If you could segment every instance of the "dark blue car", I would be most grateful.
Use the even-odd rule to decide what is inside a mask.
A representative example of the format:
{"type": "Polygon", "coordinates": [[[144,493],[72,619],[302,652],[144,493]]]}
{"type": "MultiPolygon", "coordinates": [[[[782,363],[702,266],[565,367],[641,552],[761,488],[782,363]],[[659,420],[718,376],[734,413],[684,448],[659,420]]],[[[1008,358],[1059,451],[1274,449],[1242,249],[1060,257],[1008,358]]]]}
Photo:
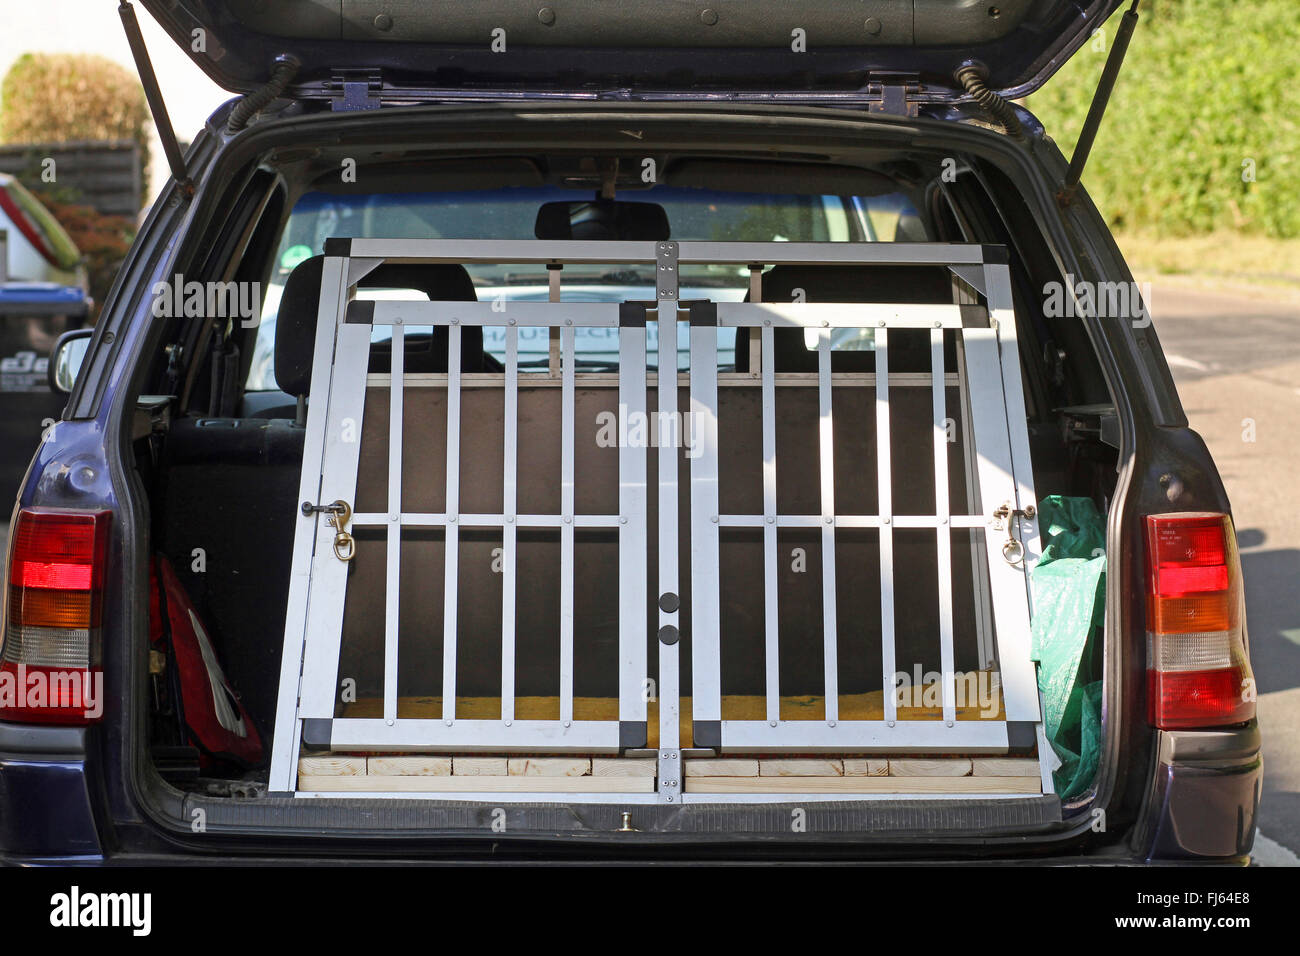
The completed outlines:
{"type": "Polygon", "coordinates": [[[1263,768],[1230,503],[1203,440],[1190,429],[1138,289],[1103,221],[1034,116],[1009,102],[1040,86],[1119,4],[1117,0],[887,4],[757,2],[713,8],[647,2],[366,6],[141,0],[201,68],[235,93],[179,157],[92,330],[63,336],[50,361],[67,408],[36,449],[11,525],[0,676],[0,858],[7,862],[509,858],[999,860],[1054,863],[1247,862],[1263,768]]]}

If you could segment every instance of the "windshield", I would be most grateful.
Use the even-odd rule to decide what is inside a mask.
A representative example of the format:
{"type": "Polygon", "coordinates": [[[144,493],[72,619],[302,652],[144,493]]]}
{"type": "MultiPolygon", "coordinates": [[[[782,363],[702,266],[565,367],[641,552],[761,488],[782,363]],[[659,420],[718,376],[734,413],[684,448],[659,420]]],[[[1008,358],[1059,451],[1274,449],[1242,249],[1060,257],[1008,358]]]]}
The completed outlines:
{"type": "MultiPolygon", "coordinates": [[[[532,239],[539,207],[545,203],[587,198],[578,191],[554,187],[520,187],[479,191],[339,195],[316,192],[306,194],[294,205],[280,242],[263,308],[247,390],[274,390],[274,331],[280,296],[289,272],[304,260],[321,253],[327,237],[532,239]]],[[[674,239],[724,241],[875,241],[894,238],[901,219],[915,222],[916,210],[902,193],[868,197],[754,193],[657,186],[619,198],[658,203],[665,211],[674,239]]],[[[564,268],[561,300],[617,302],[654,297],[654,272],[643,265],[575,265],[564,268]]],[[[541,265],[467,264],[479,300],[545,301],[548,297],[547,274],[541,265]]],[[[680,299],[708,297],[716,301],[741,301],[748,290],[749,272],[743,265],[683,266],[680,276],[680,299]]],[[[616,358],[617,339],[604,329],[582,329],[575,338],[578,361],[596,365],[616,358]]],[[[520,330],[520,367],[544,365],[548,347],[546,329],[520,330]]],[[[484,349],[503,362],[505,354],[504,329],[484,329],[484,349]]],[[[361,289],[357,298],[425,298],[417,291],[361,289]]],[[[735,330],[720,330],[719,362],[731,362],[735,330]]],[[[652,368],[657,347],[657,330],[653,322],[648,329],[652,368]]],[[[683,367],[688,348],[684,328],[678,345],[679,365],[683,367]]],[[[390,330],[376,327],[375,340],[386,337],[390,330]]]]}

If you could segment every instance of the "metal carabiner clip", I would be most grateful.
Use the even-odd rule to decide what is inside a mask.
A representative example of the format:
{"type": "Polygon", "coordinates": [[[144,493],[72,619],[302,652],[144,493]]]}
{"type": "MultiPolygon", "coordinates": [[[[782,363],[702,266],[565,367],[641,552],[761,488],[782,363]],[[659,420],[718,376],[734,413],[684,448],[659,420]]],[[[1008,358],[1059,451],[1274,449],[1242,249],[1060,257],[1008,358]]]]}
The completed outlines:
{"type": "Polygon", "coordinates": [[[333,544],[334,553],[339,560],[345,562],[349,562],[355,556],[355,541],[352,535],[345,531],[339,531],[335,536],[333,544]]]}

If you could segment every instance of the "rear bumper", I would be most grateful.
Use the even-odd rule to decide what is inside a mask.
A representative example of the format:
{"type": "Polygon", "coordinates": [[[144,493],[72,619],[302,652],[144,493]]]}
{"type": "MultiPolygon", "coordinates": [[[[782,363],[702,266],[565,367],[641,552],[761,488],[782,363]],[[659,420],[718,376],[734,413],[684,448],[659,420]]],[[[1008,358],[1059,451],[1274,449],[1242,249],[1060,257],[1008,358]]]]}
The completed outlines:
{"type": "Polygon", "coordinates": [[[95,809],[96,804],[87,757],[87,728],[78,727],[36,726],[0,722],[0,860],[10,861],[15,857],[30,855],[76,859],[97,858],[103,853],[95,809]]]}
{"type": "MultiPolygon", "coordinates": [[[[1029,853],[1017,861],[1049,865],[1139,862],[1246,862],[1253,841],[1262,777],[1259,728],[1255,722],[1238,730],[1206,732],[1160,732],[1155,770],[1131,845],[1132,857],[1110,852],[1077,856],[1078,847],[1061,855],[1029,853]]],[[[37,727],[0,722],[0,863],[186,862],[186,855],[105,855],[104,821],[97,819],[96,779],[88,755],[86,728],[37,727]]],[[[214,864],[260,862],[309,863],[308,858],[283,856],[273,851],[271,856],[195,855],[188,861],[214,864]]],[[[952,862],[976,862],[971,857],[960,857],[952,862]]]]}
{"type": "Polygon", "coordinates": [[[1134,834],[1133,847],[1150,861],[1196,860],[1201,861],[1246,862],[1254,840],[1263,769],[1259,724],[1254,721],[1242,728],[1222,731],[1160,731],[1156,755],[1156,766],[1146,798],[1144,813],[1134,834]]]}

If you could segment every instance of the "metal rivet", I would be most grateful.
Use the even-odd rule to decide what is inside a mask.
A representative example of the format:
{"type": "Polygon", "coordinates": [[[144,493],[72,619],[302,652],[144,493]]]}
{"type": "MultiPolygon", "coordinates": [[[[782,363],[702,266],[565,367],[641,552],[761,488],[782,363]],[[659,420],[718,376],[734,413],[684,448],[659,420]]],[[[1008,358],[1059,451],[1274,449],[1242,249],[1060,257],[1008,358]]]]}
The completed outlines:
{"type": "Polygon", "coordinates": [[[393,726],[395,722],[393,719],[387,719],[385,723],[389,726],[393,726]]]}
{"type": "Polygon", "coordinates": [[[828,327],[829,325],[829,321],[827,320],[822,320],[821,325],[823,327],[828,327]]]}
{"type": "Polygon", "coordinates": [[[504,720],[504,725],[508,727],[513,725],[511,720],[504,720]]]}
{"type": "Polygon", "coordinates": [[[895,722],[894,720],[890,720],[888,721],[887,722],[887,726],[891,728],[895,727],[895,722]]]}
{"type": "Polygon", "coordinates": [[[389,514],[389,520],[393,522],[398,521],[399,517],[396,513],[389,514]]]}
{"type": "Polygon", "coordinates": [[[826,524],[832,524],[834,520],[833,516],[826,516],[824,520],[826,524]]]}
{"type": "Polygon", "coordinates": [[[700,20],[707,25],[715,25],[718,21],[718,14],[712,9],[705,8],[700,15],[700,20]]]}
{"type": "Polygon", "coordinates": [[[772,727],[776,727],[777,725],[777,721],[769,721],[769,726],[772,727]]]}
{"type": "Polygon", "coordinates": [[[948,727],[952,727],[953,725],[953,721],[946,721],[946,726],[948,727]]]}
{"type": "Polygon", "coordinates": [[[451,719],[445,719],[443,723],[447,726],[452,726],[453,724],[453,720],[451,719]]]}
{"type": "Polygon", "coordinates": [[[395,320],[395,324],[398,325],[402,325],[404,320],[402,318],[398,318],[396,319],[395,320]]]}
{"type": "Polygon", "coordinates": [[[517,320],[513,318],[512,318],[508,320],[508,325],[512,326],[516,325],[517,320]]]}
{"type": "Polygon", "coordinates": [[[549,7],[543,7],[538,10],[537,18],[543,24],[549,26],[555,23],[556,15],[553,9],[549,7]]]}
{"type": "Polygon", "coordinates": [[[946,526],[947,524],[948,526],[948,518],[942,518],[941,520],[941,524],[946,526]]]}
{"type": "Polygon", "coordinates": [[[870,35],[875,36],[880,34],[882,29],[882,25],[880,21],[873,17],[868,17],[864,23],[864,30],[870,35]]]}
{"type": "Polygon", "coordinates": [[[571,726],[571,722],[569,721],[564,721],[563,725],[567,728],[571,726]]]}
{"type": "Polygon", "coordinates": [[[829,721],[828,722],[828,726],[832,728],[836,726],[836,722],[835,720],[831,720],[829,721]]]}
{"type": "Polygon", "coordinates": [[[935,321],[933,324],[934,328],[938,329],[942,328],[942,322],[940,321],[935,321]]]}
{"type": "Polygon", "coordinates": [[[507,523],[512,523],[515,521],[515,517],[512,515],[506,518],[507,523]]]}
{"type": "Polygon", "coordinates": [[[881,519],[883,525],[888,525],[891,523],[891,519],[888,517],[884,517],[881,519]]]}
{"type": "Polygon", "coordinates": [[[627,516],[620,516],[619,519],[620,524],[627,524],[628,520],[627,516]]]}
{"type": "Polygon", "coordinates": [[[448,517],[449,522],[454,523],[457,521],[457,517],[454,515],[448,517]]]}
{"type": "Polygon", "coordinates": [[[775,517],[773,516],[767,516],[766,521],[766,522],[770,524],[775,523],[775,517]]]}
{"type": "Polygon", "coordinates": [[[572,523],[572,516],[565,515],[563,519],[566,524],[572,523]]]}
{"type": "Polygon", "coordinates": [[[387,31],[391,29],[393,25],[393,21],[390,15],[381,13],[374,18],[373,23],[376,29],[383,31],[387,31]]]}
{"type": "Polygon", "coordinates": [[[568,326],[572,326],[573,322],[572,319],[566,319],[565,323],[567,327],[568,326]]]}
{"type": "Polygon", "coordinates": [[[711,522],[715,524],[720,523],[720,516],[715,515],[711,517],[711,522]]]}
{"type": "Polygon", "coordinates": [[[770,319],[765,319],[764,322],[764,326],[766,327],[770,327],[772,323],[770,319]]]}
{"type": "Polygon", "coordinates": [[[886,326],[886,321],[884,320],[879,320],[877,324],[879,326],[877,327],[882,327],[882,328],[886,326]]]}
{"type": "Polygon", "coordinates": [[[451,321],[451,325],[455,326],[459,325],[460,321],[458,318],[453,318],[451,321]]]}

